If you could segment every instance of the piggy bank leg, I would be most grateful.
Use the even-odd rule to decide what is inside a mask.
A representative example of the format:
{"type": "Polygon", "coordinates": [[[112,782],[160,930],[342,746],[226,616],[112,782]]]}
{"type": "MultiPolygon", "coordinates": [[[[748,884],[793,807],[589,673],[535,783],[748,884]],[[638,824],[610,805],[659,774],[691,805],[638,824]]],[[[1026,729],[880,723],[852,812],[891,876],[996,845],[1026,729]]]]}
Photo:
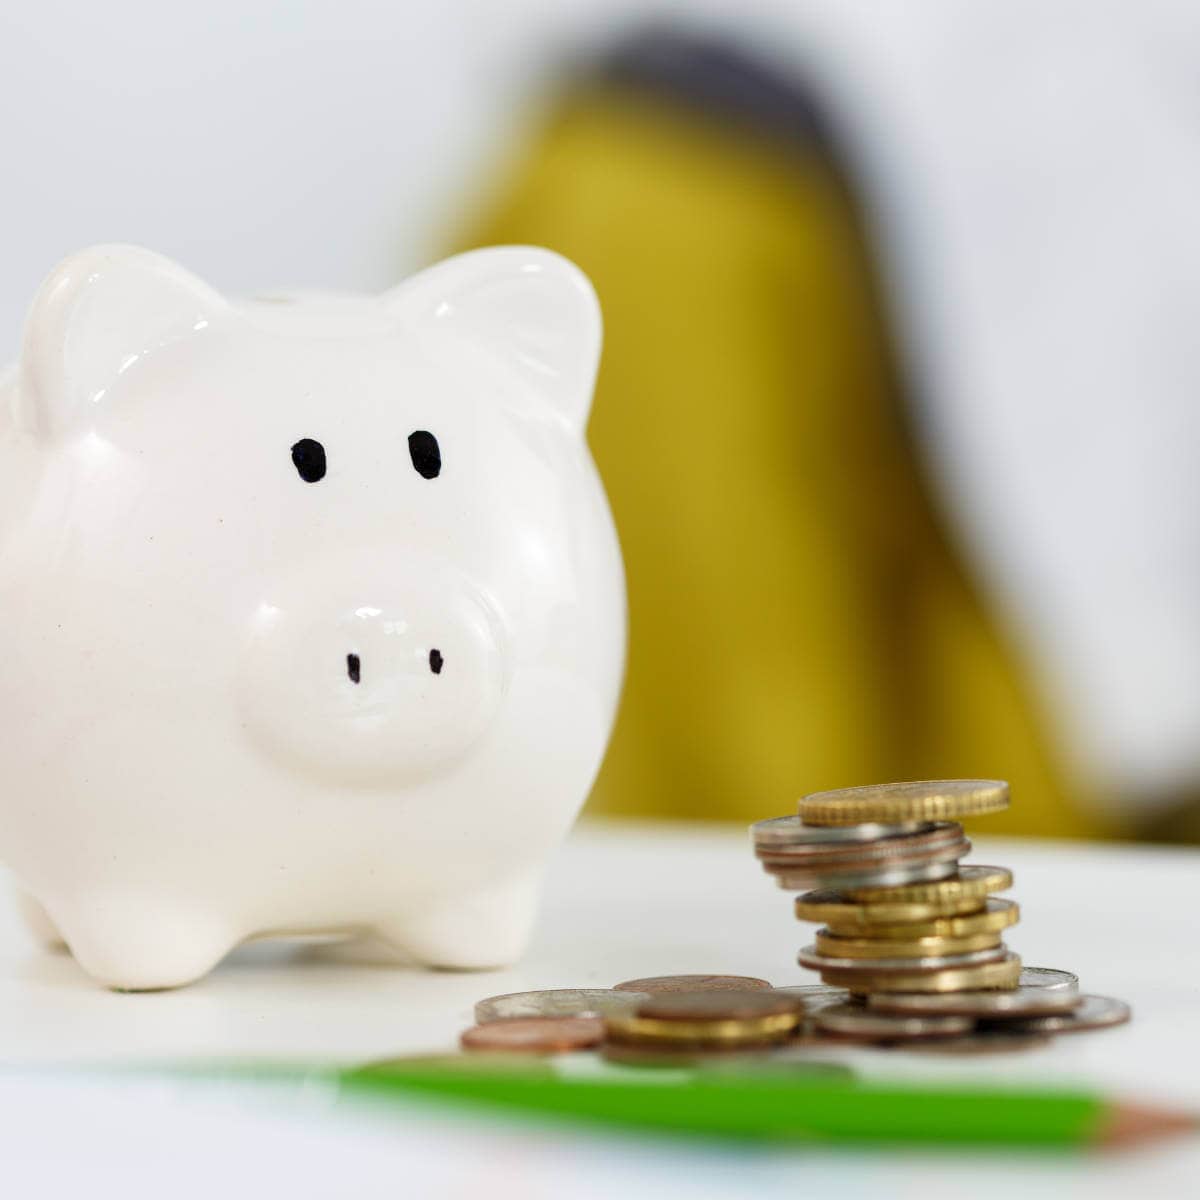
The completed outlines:
{"type": "Polygon", "coordinates": [[[183,986],[204,976],[242,939],[211,911],[177,906],[164,897],[89,895],[85,904],[55,907],[67,945],[84,971],[98,982],[114,990],[129,991],[161,990],[183,986]]]}
{"type": "Polygon", "coordinates": [[[18,913],[33,940],[42,948],[57,951],[66,951],[66,941],[42,905],[30,893],[18,889],[15,898],[18,913]]]}
{"type": "Polygon", "coordinates": [[[522,956],[530,938],[540,889],[540,874],[532,874],[488,888],[438,897],[375,924],[375,931],[388,945],[424,965],[440,969],[467,970],[489,969],[510,965],[522,956]]]}

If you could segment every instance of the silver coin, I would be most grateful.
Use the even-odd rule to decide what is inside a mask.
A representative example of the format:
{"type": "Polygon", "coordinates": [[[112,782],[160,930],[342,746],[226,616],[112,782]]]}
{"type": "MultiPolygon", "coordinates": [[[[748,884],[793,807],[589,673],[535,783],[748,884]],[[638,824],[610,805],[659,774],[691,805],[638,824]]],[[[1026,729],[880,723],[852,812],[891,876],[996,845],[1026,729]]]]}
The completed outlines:
{"type": "Polygon", "coordinates": [[[1079,1005],[1080,997],[1074,992],[1034,987],[1019,987],[1013,990],[997,990],[923,994],[909,993],[874,993],[866,1001],[872,1011],[900,1014],[937,1015],[956,1015],[992,1020],[1003,1020],[1066,1013],[1079,1005]]]}
{"type": "Polygon", "coordinates": [[[794,866],[798,869],[823,869],[840,865],[856,869],[861,865],[874,865],[882,859],[909,861],[949,846],[959,845],[964,839],[962,826],[951,821],[935,824],[930,830],[903,834],[861,843],[848,844],[844,843],[796,844],[781,846],[755,845],[755,853],[759,860],[779,868],[794,866]]]}
{"type": "Polygon", "coordinates": [[[963,954],[906,958],[852,959],[819,954],[814,944],[802,949],[796,956],[800,965],[819,971],[835,971],[842,975],[860,974],[864,976],[881,975],[894,972],[899,974],[929,972],[980,965],[1002,960],[1008,955],[1007,949],[1002,943],[995,947],[963,954]]]}
{"type": "Polygon", "coordinates": [[[1049,990],[1077,991],[1079,982],[1077,975],[1065,970],[1039,967],[1023,967],[1018,986],[1024,988],[1043,988],[1049,990]]]}
{"type": "Polygon", "coordinates": [[[852,872],[779,870],[767,872],[775,876],[779,887],[791,891],[806,891],[814,888],[839,890],[857,888],[891,887],[942,880],[954,876],[959,858],[969,852],[970,844],[964,840],[965,846],[961,850],[954,847],[914,864],[906,865],[890,864],[871,869],[852,872]]]}
{"type": "Polygon", "coordinates": [[[829,1004],[839,1004],[851,1002],[851,996],[848,989],[822,984],[800,985],[778,987],[772,990],[800,997],[804,1002],[806,1011],[810,1013],[829,1004]]]}
{"type": "Polygon", "coordinates": [[[814,1014],[813,1022],[818,1032],[839,1037],[871,1041],[891,1041],[954,1036],[970,1032],[974,1026],[972,1018],[959,1016],[928,1016],[898,1015],[878,1013],[856,1004],[826,1006],[814,1014]]]}
{"type": "Polygon", "coordinates": [[[615,992],[609,989],[550,989],[499,995],[480,1000],[474,1008],[476,1024],[482,1024],[517,1017],[595,1017],[632,1013],[639,1003],[649,999],[649,995],[635,992],[615,992]]]}
{"type": "Polygon", "coordinates": [[[1015,1031],[1030,1033],[1055,1034],[1098,1029],[1126,1023],[1131,1019],[1131,1010],[1129,1005],[1117,999],[1093,995],[1082,995],[1080,1005],[1072,1012],[1053,1015],[1037,1016],[1012,1022],[1007,1027],[1015,1031]]]}
{"type": "Polygon", "coordinates": [[[798,845],[807,845],[869,842],[907,834],[933,832],[935,823],[914,821],[892,824],[871,823],[848,826],[814,826],[805,824],[796,816],[789,815],[758,821],[750,826],[750,833],[756,846],[776,848],[798,845]]]}

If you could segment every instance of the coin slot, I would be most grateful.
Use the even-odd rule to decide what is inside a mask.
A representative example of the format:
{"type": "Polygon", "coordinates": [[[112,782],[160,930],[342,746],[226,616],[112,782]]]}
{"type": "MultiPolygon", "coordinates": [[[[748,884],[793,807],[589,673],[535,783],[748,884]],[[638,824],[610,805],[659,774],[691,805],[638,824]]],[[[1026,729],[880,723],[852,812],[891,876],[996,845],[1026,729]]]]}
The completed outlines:
{"type": "Polygon", "coordinates": [[[430,650],[428,660],[431,671],[436,675],[440,674],[443,666],[444,660],[442,654],[438,649],[435,648],[430,650]]]}
{"type": "Polygon", "coordinates": [[[359,656],[353,653],[349,653],[346,658],[347,672],[349,679],[356,684],[360,683],[361,673],[361,665],[359,656]]]}

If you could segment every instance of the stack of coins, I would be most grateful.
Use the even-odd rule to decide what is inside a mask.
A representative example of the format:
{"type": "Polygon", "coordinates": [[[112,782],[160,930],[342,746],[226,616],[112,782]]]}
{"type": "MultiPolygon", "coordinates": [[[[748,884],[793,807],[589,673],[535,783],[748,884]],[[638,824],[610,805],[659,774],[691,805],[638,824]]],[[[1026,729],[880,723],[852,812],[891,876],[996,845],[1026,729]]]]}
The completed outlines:
{"type": "Polygon", "coordinates": [[[959,864],[971,847],[956,819],[1000,811],[1010,804],[1007,783],[991,780],[954,780],[865,786],[812,794],[799,801],[799,814],[762,821],[751,827],[756,855],[766,871],[788,890],[810,889],[794,901],[797,917],[822,924],[813,943],[799,952],[799,963],[820,973],[823,984],[845,989],[845,1003],[824,1006],[813,1017],[816,1030],[826,1036],[877,1042],[997,1032],[1039,1034],[1118,1023],[1129,1015],[1121,1002],[1079,996],[1070,972],[1022,971],[1021,959],[1005,947],[1002,934],[1020,918],[1016,902],[995,895],[1012,887],[1012,874],[1002,867],[959,864]],[[1047,975],[1071,980],[1069,987],[1046,987],[1047,975]]]}
{"type": "Polygon", "coordinates": [[[1012,886],[1011,873],[1001,868],[958,866],[971,847],[955,818],[999,811],[1009,806],[1009,788],[999,780],[956,780],[861,787],[803,797],[795,824],[788,826],[789,845],[779,846],[781,823],[768,823],[766,847],[759,826],[754,827],[756,850],[766,869],[786,888],[815,887],[796,901],[800,919],[825,921],[814,943],[799,952],[800,964],[820,972],[824,983],[845,987],[856,997],[878,992],[922,993],[1017,987],[1021,960],[1003,945],[1002,931],[1017,920],[1018,910],[1010,900],[988,904],[992,894],[1012,886]],[[863,839],[855,843],[859,858],[852,871],[828,868],[829,835],[856,833],[863,839]],[[807,865],[803,871],[777,865],[796,858],[807,865]]]}

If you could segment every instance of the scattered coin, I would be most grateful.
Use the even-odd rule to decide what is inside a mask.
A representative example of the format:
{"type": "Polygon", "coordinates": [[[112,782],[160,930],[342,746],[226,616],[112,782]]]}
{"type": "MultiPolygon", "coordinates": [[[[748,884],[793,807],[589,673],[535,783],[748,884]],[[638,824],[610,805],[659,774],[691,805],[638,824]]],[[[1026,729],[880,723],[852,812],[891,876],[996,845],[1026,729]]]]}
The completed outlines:
{"type": "Polygon", "coordinates": [[[568,989],[564,988],[522,992],[493,996],[477,1002],[474,1012],[476,1023],[484,1024],[503,1019],[519,1017],[595,1017],[614,1011],[633,1011],[641,997],[636,993],[625,991],[619,993],[611,989],[568,989]]]}
{"type": "Polygon", "coordinates": [[[495,1051],[551,1054],[597,1047],[605,1038],[605,1023],[597,1017],[532,1017],[503,1019],[472,1027],[461,1035],[460,1043],[464,1049],[474,1051],[495,1051]]]}
{"type": "Polygon", "coordinates": [[[635,979],[616,984],[613,990],[620,992],[638,992],[654,995],[670,992],[728,991],[741,991],[757,989],[769,989],[773,986],[766,980],[753,977],[730,975],[669,975],[635,979]]]}
{"type": "Polygon", "coordinates": [[[856,937],[837,936],[827,929],[820,929],[816,935],[815,947],[818,954],[831,957],[870,960],[897,958],[919,959],[934,956],[953,956],[994,949],[1000,946],[1001,936],[999,932],[988,932],[958,937],[936,936],[914,937],[904,940],[894,938],[878,939],[870,936],[856,937]]]}
{"type": "MultiPolygon", "coordinates": [[[[838,936],[903,941],[914,938],[935,937],[964,938],[986,933],[998,933],[1018,922],[1019,908],[1015,901],[990,896],[982,909],[972,914],[934,917],[891,924],[865,922],[856,917],[848,918],[838,913],[835,906],[829,906],[835,914],[824,919],[829,932],[838,936]]],[[[798,915],[804,896],[796,901],[798,915]]],[[[864,907],[847,904],[847,908],[864,907]]]]}
{"type": "Polygon", "coordinates": [[[1001,811],[1009,806],[1009,790],[1006,782],[993,780],[943,780],[871,785],[813,793],[800,800],[797,813],[804,822],[815,825],[855,825],[867,822],[932,821],[953,819],[1001,811]]]}
{"type": "Polygon", "coordinates": [[[985,900],[968,897],[948,897],[935,902],[921,903],[882,901],[866,903],[854,901],[843,893],[827,888],[806,892],[794,900],[797,919],[828,924],[831,928],[836,925],[861,927],[860,932],[868,931],[878,925],[893,925],[984,912],[985,900]]]}
{"type": "Polygon", "coordinates": [[[928,822],[908,822],[892,824],[873,823],[849,826],[813,826],[805,824],[796,816],[787,815],[758,821],[749,827],[756,848],[805,844],[829,844],[870,842],[903,834],[931,832],[935,826],[928,822]]]}
{"type": "Polygon", "coordinates": [[[998,1020],[1065,1013],[1070,1012],[1080,1004],[1081,998],[1073,992],[1043,988],[1019,986],[1012,990],[968,991],[930,994],[876,993],[867,998],[867,1005],[873,1011],[927,1015],[959,1015],[981,1019],[998,1020]]]}
{"type": "Polygon", "coordinates": [[[870,903],[877,901],[891,903],[899,902],[934,903],[943,898],[970,898],[982,904],[989,894],[1010,888],[1013,882],[1012,873],[1005,868],[979,865],[962,866],[954,876],[927,885],[919,884],[883,889],[879,887],[868,887],[852,890],[850,896],[852,900],[870,903]]]}
{"type": "Polygon", "coordinates": [[[878,992],[905,992],[910,993],[943,992],[994,989],[1011,989],[1016,987],[1020,972],[1020,957],[1010,952],[1003,959],[974,966],[919,972],[888,972],[870,973],[842,970],[823,969],[821,973],[823,982],[836,986],[845,986],[853,993],[866,995],[878,992]]]}
{"type": "Polygon", "coordinates": [[[973,1029],[974,1023],[969,1017],[894,1015],[876,1012],[855,1004],[843,1004],[823,1008],[812,1017],[816,1028],[822,1033],[842,1038],[869,1041],[897,1041],[965,1034],[973,1029]]]}
{"type": "Polygon", "coordinates": [[[795,1031],[803,1020],[803,1013],[797,1006],[788,1011],[735,1019],[713,1018],[684,1019],[680,1018],[660,1019],[639,1014],[613,1015],[605,1018],[604,1026],[609,1040],[620,1042],[681,1044],[695,1046],[718,1045],[728,1046],[761,1044],[785,1039],[795,1031]]]}
{"type": "Polygon", "coordinates": [[[1002,943],[993,947],[972,952],[938,956],[915,957],[895,957],[868,959],[841,958],[819,953],[814,945],[801,950],[797,957],[800,964],[823,973],[830,971],[861,978],[887,975],[892,973],[939,972],[949,969],[962,969],[1004,960],[1008,952],[1002,943]]]}
{"type": "Polygon", "coordinates": [[[1093,995],[1082,995],[1080,1005],[1071,1012],[1052,1015],[1037,1016],[1013,1021],[1010,1028],[1023,1032],[1036,1033],[1065,1033],[1110,1027],[1128,1022],[1132,1014],[1128,1004],[1116,999],[1093,995]]]}
{"type": "Polygon", "coordinates": [[[642,1001],[636,1008],[636,1016],[660,1020],[705,1021],[742,1021],[777,1015],[804,1016],[805,1000],[776,988],[738,991],[722,990],[702,992],[665,992],[642,1001]]]}
{"type": "Polygon", "coordinates": [[[1020,977],[1020,987],[1037,987],[1049,990],[1058,990],[1077,991],[1079,981],[1077,975],[1065,970],[1037,967],[1023,967],[1020,977]]]}

